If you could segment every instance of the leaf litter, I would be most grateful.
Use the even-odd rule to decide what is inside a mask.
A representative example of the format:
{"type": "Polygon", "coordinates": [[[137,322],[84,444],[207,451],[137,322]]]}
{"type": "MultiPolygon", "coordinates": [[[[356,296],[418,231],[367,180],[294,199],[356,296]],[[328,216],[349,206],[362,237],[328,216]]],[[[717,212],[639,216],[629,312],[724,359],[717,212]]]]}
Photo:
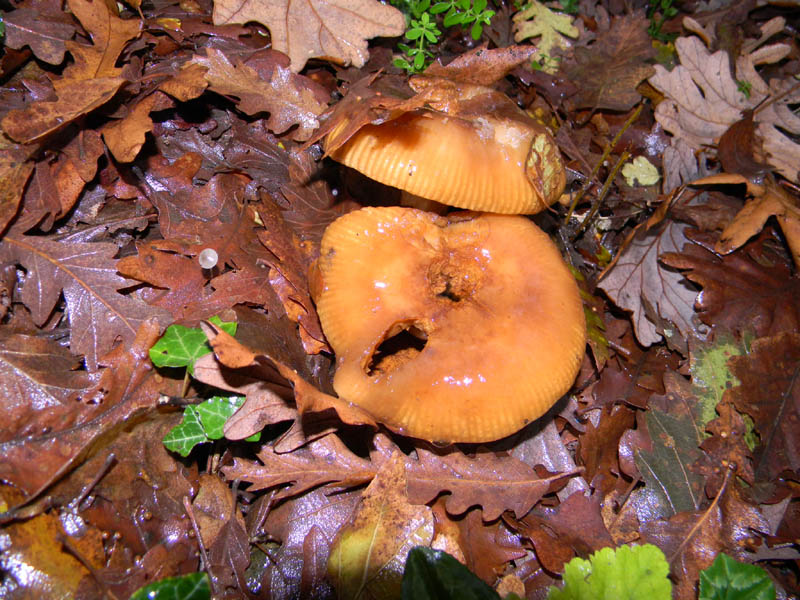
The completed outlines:
{"type": "Polygon", "coordinates": [[[656,545],[668,559],[677,598],[696,598],[702,571],[721,553],[763,567],[782,595],[797,594],[800,369],[798,186],[800,93],[790,14],[784,8],[718,11],[688,5],[658,25],[674,42],[651,41],[660,14],[624,11],[614,2],[532,2],[523,7],[501,7],[480,40],[430,14],[449,35],[431,42],[429,70],[410,77],[389,60],[415,4],[351,0],[305,3],[107,3],[96,0],[22,0],[5,14],[0,160],[0,362],[4,423],[0,431],[1,596],[123,598],[160,579],[204,571],[217,597],[292,598],[399,598],[406,555],[414,545],[445,550],[491,586],[539,599],[560,580],[569,561],[626,543],[656,545]],[[366,184],[323,157],[367,125],[396,119],[404,113],[456,107],[459,90],[488,85],[554,129],[573,177],[564,200],[534,220],[556,239],[579,279],[593,337],[572,392],[549,413],[510,438],[487,444],[436,445],[390,432],[332,390],[333,359],[316,313],[314,264],[326,225],[356,207],[392,202],[393,191],[366,184]],[[659,171],[662,184],[631,188],[613,164],[645,156],[659,171]],[[717,26],[721,18],[735,20],[737,40],[728,40],[717,26]],[[212,250],[217,262],[199,263],[212,250]]]}

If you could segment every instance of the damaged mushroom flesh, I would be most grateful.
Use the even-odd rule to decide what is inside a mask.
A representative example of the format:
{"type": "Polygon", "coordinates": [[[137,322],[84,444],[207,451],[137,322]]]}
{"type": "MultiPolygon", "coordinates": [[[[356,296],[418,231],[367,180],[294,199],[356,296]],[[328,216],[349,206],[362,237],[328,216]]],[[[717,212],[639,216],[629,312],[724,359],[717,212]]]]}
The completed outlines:
{"type": "Polygon", "coordinates": [[[336,354],[335,390],[339,396],[363,408],[395,432],[435,442],[485,442],[508,436],[543,414],[570,388],[581,364],[585,343],[585,322],[577,285],[553,242],[526,217],[464,213],[443,217],[408,207],[365,208],[343,216],[329,226],[323,237],[318,269],[322,282],[316,303],[324,332],[336,354]]]}

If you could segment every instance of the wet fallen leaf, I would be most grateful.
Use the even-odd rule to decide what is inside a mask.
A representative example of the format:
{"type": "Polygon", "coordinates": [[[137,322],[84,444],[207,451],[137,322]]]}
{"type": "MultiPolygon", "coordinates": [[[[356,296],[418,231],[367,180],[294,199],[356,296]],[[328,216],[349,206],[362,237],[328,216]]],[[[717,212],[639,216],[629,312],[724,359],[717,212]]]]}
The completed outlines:
{"type": "Polygon", "coordinates": [[[5,417],[0,432],[0,438],[4,441],[36,434],[64,425],[64,420],[75,419],[74,401],[83,391],[98,381],[98,375],[74,370],[79,362],[64,348],[52,341],[42,338],[17,334],[0,337],[0,384],[3,390],[2,410],[5,417]]]}
{"type": "Polygon", "coordinates": [[[375,467],[367,460],[356,456],[334,435],[329,435],[310,443],[307,447],[289,453],[279,454],[272,448],[266,448],[257,454],[262,465],[236,459],[232,466],[222,469],[228,479],[238,479],[252,483],[250,489],[255,491],[279,486],[290,485],[277,493],[277,498],[297,495],[320,485],[334,483],[336,488],[348,488],[370,482],[376,474],[375,467]]]}
{"type": "Polygon", "coordinates": [[[340,598],[351,599],[388,599],[400,597],[401,580],[406,557],[411,548],[422,545],[428,546],[433,538],[433,517],[429,507],[410,504],[405,493],[405,465],[402,456],[398,451],[385,463],[364,493],[361,504],[356,510],[352,523],[342,528],[333,543],[328,563],[328,572],[340,598]]]}
{"type": "Polygon", "coordinates": [[[129,40],[139,35],[141,25],[137,19],[123,20],[112,14],[103,2],[86,0],[69,0],[69,7],[92,37],[93,45],[86,45],[73,41],[66,42],[66,47],[76,61],[64,70],[63,76],[52,83],[58,100],[34,102],[27,109],[10,111],[2,120],[2,127],[11,138],[26,143],[39,139],[109,101],[125,81],[121,69],[115,66],[116,60],[129,40]]]}
{"type": "Polygon", "coordinates": [[[564,69],[569,77],[576,82],[580,82],[578,92],[572,99],[578,107],[595,109],[628,110],[641,99],[641,95],[636,90],[637,85],[652,74],[654,68],[646,62],[654,53],[649,38],[646,34],[647,22],[643,16],[630,15],[614,21],[611,29],[601,34],[593,44],[587,47],[575,47],[573,58],[565,64],[564,69]]]}
{"type": "Polygon", "coordinates": [[[4,15],[5,33],[5,44],[8,48],[19,49],[27,45],[39,59],[54,65],[62,63],[66,50],[66,41],[72,38],[76,28],[74,23],[61,9],[60,3],[52,0],[44,0],[23,6],[12,12],[4,15]]]}
{"type": "Polygon", "coordinates": [[[117,275],[114,257],[117,251],[116,245],[105,243],[63,243],[32,236],[13,236],[7,235],[1,250],[3,260],[17,261],[28,270],[29,276],[22,290],[21,297],[30,310],[35,322],[42,324],[48,321],[62,291],[67,301],[67,314],[74,329],[70,341],[72,353],[84,355],[90,370],[96,370],[100,356],[110,350],[119,337],[127,343],[132,342],[141,323],[153,317],[165,325],[171,320],[165,312],[148,306],[134,297],[119,294],[119,290],[130,285],[130,281],[117,275]]]}
{"type": "Polygon", "coordinates": [[[488,454],[482,452],[470,457],[455,450],[441,454],[420,448],[417,452],[418,460],[409,462],[408,469],[408,497],[417,502],[429,502],[443,491],[447,491],[451,494],[446,498],[445,505],[449,513],[459,516],[475,504],[482,507],[484,519],[490,521],[499,517],[504,510],[512,510],[518,516],[524,515],[546,493],[565,484],[567,479],[576,472],[569,472],[540,477],[534,469],[515,458],[488,454]],[[502,507],[496,500],[502,492],[502,507]]]}
{"type": "Polygon", "coordinates": [[[0,476],[6,481],[12,482],[29,496],[35,496],[76,466],[76,462],[95,440],[133,415],[155,407],[158,395],[152,380],[148,381],[151,371],[149,364],[143,360],[149,347],[154,343],[159,333],[157,322],[150,320],[142,324],[132,345],[132,351],[123,353],[119,348],[101,359],[101,365],[108,365],[94,385],[84,390],[86,420],[80,412],[72,415],[74,423],[61,420],[57,429],[46,429],[35,434],[16,437],[0,444],[0,476]]]}
{"type": "MultiPolygon", "coordinates": [[[[88,568],[100,569],[105,561],[100,533],[95,530],[88,535],[71,537],[66,534],[57,515],[46,512],[30,519],[4,527],[4,541],[0,556],[4,564],[5,577],[0,586],[0,594],[11,595],[22,586],[29,594],[41,597],[76,597],[82,580],[90,574],[88,568]],[[80,547],[82,562],[69,550],[80,547]],[[63,540],[67,540],[69,545],[65,547],[63,540]]],[[[16,504],[19,500],[9,487],[1,490],[3,503],[16,504]]]]}
{"type": "MultiPolygon", "coordinates": [[[[649,79],[650,83],[668,97],[656,108],[656,117],[666,130],[696,149],[704,145],[716,143],[729,127],[741,119],[744,111],[755,107],[766,98],[766,90],[776,96],[789,87],[776,80],[768,87],[754,70],[750,73],[737,72],[737,77],[741,77],[753,87],[753,92],[745,96],[730,70],[728,54],[722,50],[710,53],[698,37],[681,37],[676,40],[675,45],[681,64],[670,71],[656,64],[656,74],[649,79]]],[[[800,146],[785,136],[777,127],[793,133],[800,133],[800,120],[787,109],[784,99],[755,114],[757,129],[769,164],[790,179],[796,180],[798,175],[797,164],[800,159],[800,146]]],[[[780,60],[782,49],[776,54],[762,56],[763,61],[780,60]]]]}
{"type": "Polygon", "coordinates": [[[652,306],[663,319],[677,328],[683,338],[703,335],[695,320],[693,306],[697,293],[682,275],[664,268],[659,259],[663,253],[679,250],[685,242],[686,225],[670,222],[649,230],[641,228],[601,281],[599,285],[619,307],[631,311],[637,338],[646,347],[661,340],[663,333],[647,315],[646,304],[652,306]]]}
{"type": "Polygon", "coordinates": [[[694,302],[698,315],[703,322],[723,331],[733,332],[737,334],[750,333],[760,337],[793,330],[800,326],[800,311],[795,300],[800,289],[800,280],[792,275],[787,257],[770,245],[773,235],[767,230],[740,252],[721,257],[714,252],[716,234],[692,233],[689,238],[692,243],[684,246],[681,253],[671,252],[662,256],[662,261],[675,268],[686,270],[686,276],[704,289],[694,302]]]}
{"type": "Polygon", "coordinates": [[[145,134],[152,130],[153,123],[148,114],[153,111],[163,110],[172,106],[172,102],[164,93],[154,92],[138,102],[125,118],[111,124],[103,129],[103,137],[109,149],[116,159],[121,162],[131,162],[137,155],[145,142],[145,134]]]}
{"type": "Polygon", "coordinates": [[[753,418],[760,441],[755,453],[755,478],[765,481],[772,481],[784,471],[796,472],[800,467],[800,454],[796,446],[796,432],[795,425],[800,419],[800,336],[795,332],[784,332],[776,336],[754,340],[749,354],[730,358],[731,370],[741,384],[730,389],[728,396],[740,412],[748,414],[753,418]]]}
{"type": "Polygon", "coordinates": [[[699,571],[709,566],[720,551],[745,561],[749,551],[759,543],[754,532],[765,532],[768,526],[757,508],[745,502],[735,485],[730,485],[725,491],[717,504],[705,511],[679,513],[668,520],[653,520],[642,524],[642,537],[644,541],[660,547],[671,564],[671,570],[678,580],[674,591],[681,599],[695,596],[694,582],[699,578],[699,571]]]}

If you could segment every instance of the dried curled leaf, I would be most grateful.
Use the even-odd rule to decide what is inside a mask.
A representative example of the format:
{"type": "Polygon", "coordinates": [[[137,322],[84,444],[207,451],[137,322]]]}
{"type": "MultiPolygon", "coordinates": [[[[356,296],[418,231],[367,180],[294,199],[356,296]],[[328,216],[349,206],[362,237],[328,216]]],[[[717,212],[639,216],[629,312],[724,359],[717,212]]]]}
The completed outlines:
{"type": "Polygon", "coordinates": [[[335,62],[362,67],[368,58],[367,39],[380,36],[391,37],[402,35],[405,29],[405,18],[399,10],[372,0],[274,0],[267,2],[256,0],[218,0],[214,5],[213,21],[215,25],[230,24],[242,24],[252,21],[260,22],[270,29],[273,48],[288,55],[291,60],[291,69],[294,73],[302,70],[308,59],[315,57],[326,58],[335,62]]]}
{"type": "MultiPolygon", "coordinates": [[[[771,96],[777,96],[794,84],[791,80],[781,81],[772,80],[768,87],[754,69],[737,69],[736,77],[731,73],[728,54],[721,50],[711,54],[698,37],[684,37],[676,40],[675,45],[681,64],[669,71],[659,65],[655,66],[656,74],[649,79],[650,83],[665,95],[666,99],[658,104],[655,115],[659,123],[677,139],[681,139],[696,150],[703,146],[715,144],[730,126],[742,119],[746,110],[754,108],[765,100],[768,91],[771,96]],[[749,94],[744,93],[741,80],[752,87],[749,94]]],[[[800,134],[800,119],[789,108],[788,104],[797,103],[800,92],[796,91],[776,102],[765,106],[754,115],[767,163],[789,179],[797,180],[800,161],[800,146],[778,130],[777,126],[792,134],[800,134]]],[[[762,47],[757,57],[751,57],[751,62],[774,62],[785,56],[784,48],[762,47]]]]}

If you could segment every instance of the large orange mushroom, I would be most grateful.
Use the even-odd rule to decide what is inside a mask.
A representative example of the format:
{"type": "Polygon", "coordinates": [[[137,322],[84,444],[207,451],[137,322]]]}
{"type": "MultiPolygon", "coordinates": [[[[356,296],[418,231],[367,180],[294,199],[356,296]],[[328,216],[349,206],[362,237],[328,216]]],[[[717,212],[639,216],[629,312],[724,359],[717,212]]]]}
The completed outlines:
{"type": "Polygon", "coordinates": [[[540,416],[569,389],[580,366],[585,344],[585,322],[577,285],[550,238],[525,217],[490,214],[458,213],[447,218],[408,207],[364,208],[337,219],[324,233],[318,267],[322,283],[316,299],[323,330],[336,354],[335,390],[340,397],[359,405],[391,429],[403,434],[436,442],[486,442],[507,436],[540,416]]]}

